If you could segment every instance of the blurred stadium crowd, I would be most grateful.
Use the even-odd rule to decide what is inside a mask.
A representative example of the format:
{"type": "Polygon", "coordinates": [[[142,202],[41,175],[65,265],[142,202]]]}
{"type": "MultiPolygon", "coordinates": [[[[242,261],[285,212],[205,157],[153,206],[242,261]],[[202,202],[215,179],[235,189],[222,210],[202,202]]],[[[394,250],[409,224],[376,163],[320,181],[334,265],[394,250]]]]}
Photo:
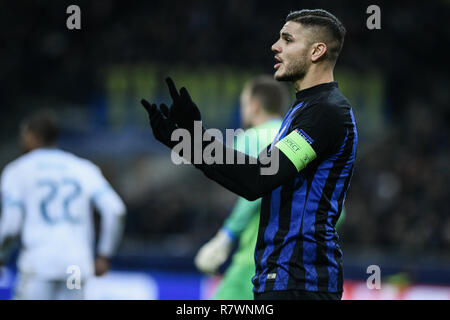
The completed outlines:
{"type": "MultiPolygon", "coordinates": [[[[448,54],[444,49],[432,50],[435,42],[449,42],[450,30],[442,22],[449,18],[449,1],[417,1],[380,3],[382,18],[382,30],[367,30],[366,25],[368,2],[343,4],[339,2],[317,1],[213,1],[190,1],[75,1],[82,9],[82,31],[70,31],[65,28],[67,1],[33,1],[8,1],[0,12],[0,37],[3,47],[0,51],[0,95],[4,116],[0,119],[1,163],[2,167],[17,155],[17,125],[22,116],[34,108],[51,107],[59,111],[64,132],[62,145],[94,160],[126,201],[129,211],[122,250],[144,250],[163,253],[169,247],[171,254],[190,255],[214,233],[237,197],[208,180],[190,167],[175,168],[166,150],[157,147],[146,126],[147,120],[138,105],[140,96],[136,93],[127,95],[125,111],[117,115],[122,121],[112,122],[107,86],[108,69],[118,66],[127,71],[147,63],[159,65],[158,82],[175,67],[194,69],[229,66],[251,75],[272,72],[273,56],[270,50],[289,10],[300,8],[324,7],[340,17],[348,31],[337,69],[337,80],[345,90],[345,80],[340,81],[339,72],[376,76],[381,87],[377,112],[381,120],[370,117],[370,112],[361,113],[358,123],[361,136],[355,173],[346,203],[347,212],[341,235],[344,245],[359,248],[395,248],[415,252],[450,252],[450,212],[448,204],[450,179],[450,103],[448,54]],[[107,146],[120,148],[117,154],[91,150],[105,150],[107,146]],[[83,147],[88,139],[92,149],[83,147]]],[[[228,119],[221,118],[222,127],[237,127],[238,97],[236,93],[228,119]]],[[[371,97],[349,96],[358,117],[359,110],[371,97]]],[[[167,95],[157,84],[153,98],[161,99],[167,95]]],[[[145,94],[146,86],[139,85],[141,94],[145,94]]]]}

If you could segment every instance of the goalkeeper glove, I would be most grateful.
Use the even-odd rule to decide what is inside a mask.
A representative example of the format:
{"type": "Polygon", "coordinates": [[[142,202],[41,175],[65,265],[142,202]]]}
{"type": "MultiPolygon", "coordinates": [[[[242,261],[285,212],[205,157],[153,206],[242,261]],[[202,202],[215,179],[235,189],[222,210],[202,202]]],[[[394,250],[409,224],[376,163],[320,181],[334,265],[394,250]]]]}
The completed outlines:
{"type": "Polygon", "coordinates": [[[221,229],[212,239],[202,246],[196,256],[194,261],[197,268],[201,271],[208,274],[216,274],[219,268],[227,259],[232,249],[233,245],[233,240],[227,232],[221,229]]]}

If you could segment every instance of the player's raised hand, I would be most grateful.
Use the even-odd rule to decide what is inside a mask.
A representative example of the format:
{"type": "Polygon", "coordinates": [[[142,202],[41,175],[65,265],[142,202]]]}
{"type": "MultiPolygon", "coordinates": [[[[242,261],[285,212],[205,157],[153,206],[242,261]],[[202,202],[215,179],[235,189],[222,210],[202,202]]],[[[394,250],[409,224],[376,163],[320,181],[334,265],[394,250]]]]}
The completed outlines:
{"type": "Polygon", "coordinates": [[[171,95],[173,102],[169,112],[169,118],[175,122],[179,127],[192,131],[194,127],[194,121],[201,121],[201,115],[199,110],[196,104],[192,100],[186,88],[182,87],[178,93],[178,91],[172,79],[169,77],[165,79],[168,86],[170,95],[171,95]]]}
{"type": "Polygon", "coordinates": [[[169,113],[169,108],[165,104],[161,104],[159,110],[156,104],[151,104],[146,100],[142,98],[141,103],[144,107],[148,113],[149,117],[150,124],[152,128],[153,133],[156,139],[168,147],[172,149],[176,144],[171,138],[172,132],[177,128],[173,121],[168,117],[169,113]]]}

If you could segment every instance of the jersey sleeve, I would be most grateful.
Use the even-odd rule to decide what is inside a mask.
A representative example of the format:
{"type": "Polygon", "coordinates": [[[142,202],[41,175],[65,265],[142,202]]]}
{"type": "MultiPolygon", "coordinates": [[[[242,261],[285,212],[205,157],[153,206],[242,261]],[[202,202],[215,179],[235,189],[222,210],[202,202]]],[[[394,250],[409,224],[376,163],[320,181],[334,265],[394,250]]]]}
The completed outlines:
{"type": "Polygon", "coordinates": [[[0,222],[0,243],[2,243],[5,239],[17,236],[21,229],[23,217],[23,198],[19,177],[17,177],[15,168],[7,166],[4,170],[1,177],[1,206],[2,212],[0,222]]]}
{"type": "Polygon", "coordinates": [[[339,146],[345,137],[346,129],[338,112],[337,106],[325,104],[318,104],[311,107],[295,116],[291,125],[291,132],[274,145],[295,165],[297,171],[300,171],[316,158],[325,158],[331,155],[337,151],[339,146]]]}
{"type": "Polygon", "coordinates": [[[233,239],[239,237],[242,232],[247,226],[255,214],[259,212],[261,204],[261,198],[254,201],[249,201],[243,198],[239,198],[236,203],[229,217],[225,221],[223,227],[225,229],[231,234],[233,239]]]}
{"type": "Polygon", "coordinates": [[[91,174],[91,181],[92,199],[94,204],[99,211],[101,217],[100,226],[100,230],[97,251],[99,255],[110,257],[114,254],[118,246],[124,230],[124,221],[123,217],[126,212],[126,207],[122,200],[104,177],[98,167],[93,167],[91,174]]]}
{"type": "Polygon", "coordinates": [[[1,180],[1,186],[2,206],[6,206],[15,205],[22,202],[22,194],[20,184],[19,177],[15,174],[17,170],[14,170],[14,167],[6,167],[2,173],[1,180]]]}

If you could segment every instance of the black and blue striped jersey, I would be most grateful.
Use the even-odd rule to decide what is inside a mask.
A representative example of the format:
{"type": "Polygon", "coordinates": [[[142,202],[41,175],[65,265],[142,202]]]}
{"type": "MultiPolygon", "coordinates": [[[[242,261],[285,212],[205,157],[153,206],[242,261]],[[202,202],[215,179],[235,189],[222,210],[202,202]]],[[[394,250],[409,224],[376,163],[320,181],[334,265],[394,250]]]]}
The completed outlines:
{"type": "Polygon", "coordinates": [[[285,116],[279,132],[269,149],[289,134],[294,131],[307,141],[315,152],[316,156],[308,165],[269,193],[263,195],[259,231],[255,253],[256,273],[252,280],[255,293],[280,290],[296,290],[326,292],[343,292],[343,282],[342,253],[335,227],[343,205],[353,172],[358,136],[352,108],[349,102],[340,92],[336,82],[322,84],[297,92],[295,104],[285,116]]]}

